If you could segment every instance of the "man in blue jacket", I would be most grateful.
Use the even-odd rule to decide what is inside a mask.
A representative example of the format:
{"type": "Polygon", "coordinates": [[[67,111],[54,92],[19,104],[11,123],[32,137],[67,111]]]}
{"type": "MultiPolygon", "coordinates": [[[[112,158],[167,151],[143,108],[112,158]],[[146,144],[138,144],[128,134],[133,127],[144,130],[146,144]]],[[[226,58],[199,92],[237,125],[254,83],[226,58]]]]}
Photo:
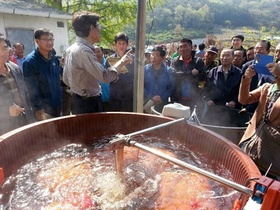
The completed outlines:
{"type": "MultiPolygon", "coordinates": [[[[161,105],[167,104],[168,100],[172,93],[174,89],[174,83],[171,69],[164,64],[165,59],[166,55],[166,52],[162,47],[158,46],[152,50],[151,57],[151,64],[147,64],[144,69],[144,96],[145,102],[152,101],[152,105],[156,105],[163,104],[161,105]]],[[[151,107],[148,107],[147,106],[148,110],[144,110],[149,113],[149,109],[151,107]]],[[[145,104],[144,107],[145,109],[145,104]]]]}
{"type": "Polygon", "coordinates": [[[36,43],[38,47],[26,57],[26,59],[23,64],[23,73],[28,91],[29,91],[32,106],[35,112],[35,116],[37,120],[44,120],[50,118],[61,116],[61,109],[62,93],[60,81],[60,72],[59,61],[55,54],[53,49],[54,43],[53,33],[47,29],[39,29],[35,31],[34,36],[36,43]]]}

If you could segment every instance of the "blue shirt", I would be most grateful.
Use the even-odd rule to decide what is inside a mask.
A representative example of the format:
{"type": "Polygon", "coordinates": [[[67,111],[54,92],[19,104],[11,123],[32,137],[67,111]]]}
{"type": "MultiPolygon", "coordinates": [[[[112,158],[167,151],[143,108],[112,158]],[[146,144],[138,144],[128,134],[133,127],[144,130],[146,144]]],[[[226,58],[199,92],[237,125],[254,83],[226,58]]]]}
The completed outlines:
{"type": "MultiPolygon", "coordinates": [[[[102,98],[102,102],[109,102],[110,90],[110,83],[104,83],[100,81],[99,82],[99,83],[101,87],[102,98]]],[[[105,58],[104,56],[102,59],[102,65],[106,68],[110,67],[109,66],[106,59],[105,58]]]]}
{"type": "Polygon", "coordinates": [[[20,68],[22,71],[23,67],[23,62],[25,61],[25,57],[21,58],[20,58],[16,55],[14,55],[17,62],[17,64],[20,68]]]}
{"type": "Polygon", "coordinates": [[[166,103],[171,95],[174,89],[174,81],[171,69],[162,63],[161,68],[157,70],[154,69],[152,64],[149,64],[145,66],[144,71],[144,97],[146,101],[154,96],[158,95],[160,96],[162,101],[166,103]]]}
{"type": "Polygon", "coordinates": [[[29,91],[31,103],[35,111],[44,109],[46,113],[56,117],[61,115],[61,109],[62,93],[60,81],[60,73],[59,60],[55,55],[51,54],[49,59],[44,58],[39,52],[37,47],[35,50],[28,55],[23,63],[23,73],[28,91],[29,91]]]}

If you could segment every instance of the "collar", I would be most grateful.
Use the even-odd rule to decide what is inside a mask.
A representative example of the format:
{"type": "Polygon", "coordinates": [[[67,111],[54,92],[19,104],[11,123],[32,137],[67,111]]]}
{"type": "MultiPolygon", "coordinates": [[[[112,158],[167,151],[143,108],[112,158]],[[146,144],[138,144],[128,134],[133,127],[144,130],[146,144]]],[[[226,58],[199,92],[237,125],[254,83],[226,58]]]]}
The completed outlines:
{"type": "Polygon", "coordinates": [[[51,50],[49,53],[48,59],[45,58],[40,52],[38,46],[35,50],[35,54],[36,53],[46,61],[52,60],[54,56],[53,52],[51,50]]]}
{"type": "Polygon", "coordinates": [[[279,91],[279,88],[277,84],[273,84],[271,90],[271,92],[279,91]]]}
{"type": "Polygon", "coordinates": [[[166,66],[162,61],[161,67],[160,68],[156,70],[152,64],[151,65],[152,70],[156,71],[160,71],[166,67],[166,66]]]}
{"type": "Polygon", "coordinates": [[[186,61],[184,61],[181,55],[178,59],[185,63],[190,63],[192,60],[192,56],[189,58],[191,59],[189,59],[186,61]]]}
{"type": "Polygon", "coordinates": [[[9,75],[10,71],[9,67],[5,64],[5,68],[7,69],[7,73],[5,74],[0,72],[0,76],[7,77],[9,75]]]}
{"type": "MultiPolygon", "coordinates": [[[[223,68],[223,66],[221,65],[219,66],[218,67],[217,72],[221,72],[224,73],[223,68]]],[[[230,73],[232,68],[232,64],[228,70],[228,73],[230,73]]]]}
{"type": "Polygon", "coordinates": [[[77,37],[76,40],[76,41],[84,44],[94,51],[94,46],[85,39],[81,37],[77,37]]]}

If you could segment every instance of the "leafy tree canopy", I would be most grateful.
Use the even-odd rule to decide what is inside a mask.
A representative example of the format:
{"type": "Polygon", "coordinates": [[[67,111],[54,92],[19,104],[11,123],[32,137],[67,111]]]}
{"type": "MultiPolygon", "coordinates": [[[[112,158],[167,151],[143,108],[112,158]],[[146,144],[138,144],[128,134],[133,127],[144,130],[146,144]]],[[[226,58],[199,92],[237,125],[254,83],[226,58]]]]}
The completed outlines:
{"type": "MultiPolygon", "coordinates": [[[[237,28],[242,28],[246,27],[246,30],[258,30],[263,31],[263,25],[267,31],[275,30],[279,32],[280,26],[280,7],[279,0],[147,0],[147,7],[146,28],[147,34],[146,39],[148,43],[159,42],[165,42],[179,40],[180,37],[185,36],[196,38],[204,37],[208,34],[218,34],[220,29],[225,28],[233,30],[237,28]]],[[[113,38],[117,32],[123,31],[127,33],[131,39],[135,39],[137,4],[137,0],[35,0],[38,2],[45,3],[52,6],[72,14],[77,11],[85,10],[100,14],[103,27],[102,34],[102,44],[112,45],[113,38]]],[[[70,34],[70,43],[74,38],[71,26],[69,24],[70,34]]]]}
{"type": "MultiPolygon", "coordinates": [[[[101,18],[100,21],[102,25],[102,42],[103,44],[112,45],[112,41],[115,35],[119,32],[123,32],[127,25],[132,24],[135,26],[136,22],[137,8],[137,2],[134,0],[36,0],[37,2],[44,3],[59,9],[68,13],[72,14],[78,11],[83,11],[83,10],[99,14],[101,18]]],[[[69,22],[69,29],[70,41],[72,43],[75,38],[72,28],[71,24],[69,22]]]]}

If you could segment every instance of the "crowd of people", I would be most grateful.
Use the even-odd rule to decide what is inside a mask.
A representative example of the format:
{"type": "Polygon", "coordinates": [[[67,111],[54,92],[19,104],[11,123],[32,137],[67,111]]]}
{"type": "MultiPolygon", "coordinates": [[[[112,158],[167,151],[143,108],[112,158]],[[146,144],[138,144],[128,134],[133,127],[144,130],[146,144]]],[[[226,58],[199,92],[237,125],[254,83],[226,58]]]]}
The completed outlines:
{"type": "MultiPolygon", "coordinates": [[[[96,45],[100,41],[101,29],[100,18],[98,14],[85,12],[78,12],[73,15],[72,25],[77,37],[76,42],[67,49],[61,59],[57,57],[54,48],[54,35],[49,29],[37,29],[33,35],[37,46],[28,56],[24,57],[24,45],[18,42],[13,45],[14,52],[10,54],[11,45],[4,35],[0,35],[0,84],[1,100],[1,113],[4,117],[0,126],[0,134],[29,123],[61,116],[62,115],[90,113],[108,111],[116,111],[133,112],[134,56],[133,51],[129,49],[129,37],[123,33],[117,33],[114,39],[115,53],[105,58],[102,47],[96,45]]],[[[257,73],[254,69],[254,63],[255,55],[269,55],[271,46],[268,40],[259,40],[255,46],[247,49],[243,47],[244,35],[236,35],[231,38],[231,46],[220,50],[214,45],[207,46],[203,43],[198,45],[199,50],[194,49],[194,45],[191,39],[185,38],[181,39],[176,52],[167,60],[167,48],[162,45],[147,48],[145,52],[144,81],[144,88],[143,111],[149,113],[152,105],[164,105],[171,102],[177,102],[190,107],[192,109],[196,106],[222,106],[246,112],[255,113],[239,145],[257,162],[261,154],[254,154],[256,144],[254,135],[264,123],[270,128],[274,129],[273,136],[266,139],[275,138],[279,140],[280,124],[280,100],[279,96],[280,74],[280,44],[277,45],[275,53],[275,61],[267,65],[267,74],[257,73]]],[[[280,166],[275,161],[275,157],[279,158],[279,151],[273,158],[260,164],[262,170],[268,169],[269,161],[273,163],[271,171],[274,175],[280,176],[280,166]]],[[[275,143],[280,149],[280,142],[275,143]]]]}

